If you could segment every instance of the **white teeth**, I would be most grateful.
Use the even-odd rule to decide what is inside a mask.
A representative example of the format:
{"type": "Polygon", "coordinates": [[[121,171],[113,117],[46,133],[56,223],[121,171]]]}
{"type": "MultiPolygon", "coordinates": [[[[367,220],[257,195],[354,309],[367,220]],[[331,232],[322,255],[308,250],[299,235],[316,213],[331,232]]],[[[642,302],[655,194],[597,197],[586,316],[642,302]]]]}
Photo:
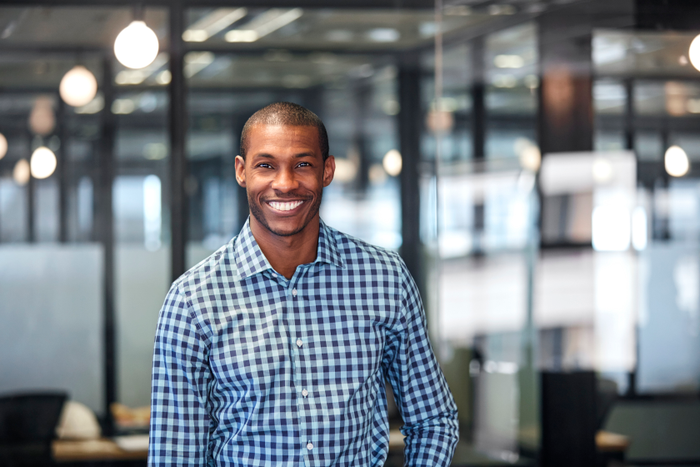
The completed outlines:
{"type": "Polygon", "coordinates": [[[272,201],[267,203],[273,208],[280,211],[288,211],[294,209],[299,206],[303,203],[303,201],[281,202],[276,202],[272,201]]]}

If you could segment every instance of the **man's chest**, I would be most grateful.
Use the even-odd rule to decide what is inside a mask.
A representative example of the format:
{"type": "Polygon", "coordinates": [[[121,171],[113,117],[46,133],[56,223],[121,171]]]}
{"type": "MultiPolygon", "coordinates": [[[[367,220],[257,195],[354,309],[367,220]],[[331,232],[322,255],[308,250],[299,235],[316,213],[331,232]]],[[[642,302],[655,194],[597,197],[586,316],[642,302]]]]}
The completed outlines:
{"type": "Polygon", "coordinates": [[[343,399],[379,374],[387,341],[398,319],[399,309],[395,292],[390,287],[358,281],[352,287],[340,280],[325,282],[321,279],[314,280],[282,282],[268,281],[252,281],[226,294],[220,294],[211,314],[213,335],[210,350],[210,365],[219,387],[229,393],[271,395],[291,388],[332,387],[344,394],[343,399]]]}

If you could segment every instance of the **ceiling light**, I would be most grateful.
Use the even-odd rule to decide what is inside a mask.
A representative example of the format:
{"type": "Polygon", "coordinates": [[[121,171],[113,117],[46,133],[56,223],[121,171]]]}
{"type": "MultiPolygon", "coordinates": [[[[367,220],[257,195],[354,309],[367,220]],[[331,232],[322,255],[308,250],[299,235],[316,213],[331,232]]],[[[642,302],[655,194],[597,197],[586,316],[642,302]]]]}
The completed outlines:
{"type": "Polygon", "coordinates": [[[63,77],[59,86],[59,93],[64,102],[73,107],[79,107],[87,104],[95,97],[97,90],[97,82],[94,75],[88,69],[81,65],[77,65],[67,72],[63,77]]]}
{"type": "Polygon", "coordinates": [[[55,154],[48,148],[42,145],[33,152],[30,162],[31,174],[34,178],[41,179],[45,179],[52,175],[56,168],[57,164],[57,160],[55,154]]]}
{"type": "Polygon", "coordinates": [[[43,136],[51,133],[55,126],[55,116],[53,110],[53,100],[47,97],[43,96],[37,98],[35,102],[29,117],[29,129],[35,134],[43,136]]]}
{"type": "Polygon", "coordinates": [[[132,113],[136,107],[134,101],[130,99],[125,98],[123,99],[118,99],[114,100],[112,105],[111,110],[113,114],[119,114],[123,115],[132,113]]]}
{"type": "Polygon", "coordinates": [[[144,68],[153,62],[158,54],[159,46],[158,39],[154,31],[147,26],[144,21],[134,21],[120,32],[115,41],[114,46],[115,55],[118,61],[127,68],[137,69],[144,68]]]}
{"type": "Polygon", "coordinates": [[[521,167],[532,172],[536,172],[539,170],[541,163],[541,153],[539,147],[533,144],[530,144],[523,148],[518,157],[521,167]]]}
{"type": "Polygon", "coordinates": [[[367,34],[369,39],[375,42],[380,42],[384,43],[391,42],[395,42],[399,40],[400,34],[398,30],[391,28],[377,28],[370,30],[367,34]]]}
{"type": "Polygon", "coordinates": [[[693,39],[690,45],[688,53],[688,57],[691,63],[696,69],[700,71],[700,34],[693,39]]]}
{"type": "Polygon", "coordinates": [[[2,134],[0,132],[0,159],[1,159],[6,155],[8,148],[8,143],[6,137],[2,134]]]}
{"type": "Polygon", "coordinates": [[[15,165],[13,171],[13,178],[18,185],[22,186],[26,185],[29,181],[30,177],[30,168],[29,164],[26,159],[20,159],[15,165]]]}
{"type": "Polygon", "coordinates": [[[141,70],[121,70],[115,77],[115,83],[119,85],[137,85],[142,83],[146,79],[147,75],[141,70]]]}
{"type": "Polygon", "coordinates": [[[511,68],[516,69],[524,67],[524,60],[521,56],[517,55],[506,55],[502,54],[498,55],[494,58],[494,65],[499,68],[511,68]]]}
{"type": "Polygon", "coordinates": [[[688,157],[685,151],[680,146],[674,145],[669,147],[665,153],[664,160],[664,164],[666,172],[673,177],[681,177],[688,173],[690,166],[688,157]]]}
{"type": "Polygon", "coordinates": [[[263,37],[289,24],[302,16],[303,11],[300,7],[288,10],[282,9],[271,9],[260,15],[245,25],[245,27],[231,30],[226,33],[225,38],[226,42],[254,42],[263,37]]]}
{"type": "Polygon", "coordinates": [[[237,21],[246,16],[247,12],[246,8],[220,8],[205,16],[190,26],[182,35],[183,40],[187,42],[203,42],[225,29],[237,21]]]}
{"type": "Polygon", "coordinates": [[[402,167],[402,157],[399,151],[395,149],[392,149],[387,152],[383,158],[382,165],[384,169],[389,175],[393,176],[397,176],[401,173],[402,167]]]}

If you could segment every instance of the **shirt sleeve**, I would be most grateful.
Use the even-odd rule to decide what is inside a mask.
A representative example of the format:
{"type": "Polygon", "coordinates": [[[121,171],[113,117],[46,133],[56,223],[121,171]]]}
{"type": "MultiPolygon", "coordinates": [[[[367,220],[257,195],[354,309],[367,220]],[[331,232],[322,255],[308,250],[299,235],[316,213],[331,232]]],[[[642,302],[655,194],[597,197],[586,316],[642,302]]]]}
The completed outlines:
{"type": "Polygon", "coordinates": [[[415,283],[402,262],[403,273],[401,305],[403,314],[403,327],[394,345],[393,354],[387,376],[393,389],[396,402],[404,422],[401,432],[405,437],[405,465],[413,467],[426,466],[434,467],[450,465],[459,436],[457,416],[457,408],[434,354],[427,335],[425,312],[415,283]]]}
{"type": "Polygon", "coordinates": [[[174,284],[169,292],[160,313],[155,337],[152,378],[150,433],[148,465],[153,466],[207,465],[208,461],[207,451],[209,442],[210,417],[207,411],[207,394],[212,377],[208,362],[209,342],[194,318],[185,298],[174,284]]]}

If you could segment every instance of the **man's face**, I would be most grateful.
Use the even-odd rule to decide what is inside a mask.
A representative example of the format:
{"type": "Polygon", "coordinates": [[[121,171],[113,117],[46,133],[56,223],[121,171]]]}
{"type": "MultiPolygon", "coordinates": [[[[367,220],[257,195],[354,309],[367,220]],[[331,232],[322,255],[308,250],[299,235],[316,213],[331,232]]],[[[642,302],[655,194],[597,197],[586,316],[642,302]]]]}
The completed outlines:
{"type": "Polygon", "coordinates": [[[256,223],[270,233],[279,236],[291,236],[301,233],[313,221],[317,221],[323,188],[332,182],[335,166],[334,157],[329,155],[324,163],[319,143],[318,131],[315,127],[298,126],[256,125],[250,131],[247,138],[248,144],[245,161],[241,156],[237,156],[235,161],[237,182],[246,189],[251,216],[251,223],[256,223]]]}

